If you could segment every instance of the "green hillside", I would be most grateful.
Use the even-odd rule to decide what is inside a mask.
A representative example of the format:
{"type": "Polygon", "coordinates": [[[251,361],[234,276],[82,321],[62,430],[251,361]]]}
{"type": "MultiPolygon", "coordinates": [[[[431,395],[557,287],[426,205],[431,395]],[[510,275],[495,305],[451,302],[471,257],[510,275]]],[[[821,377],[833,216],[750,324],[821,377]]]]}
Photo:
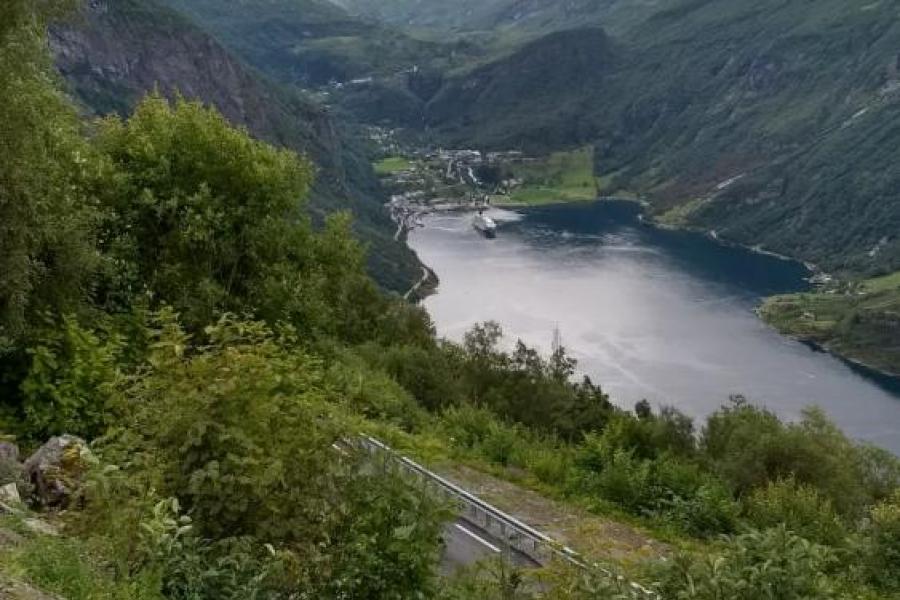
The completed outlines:
{"type": "Polygon", "coordinates": [[[782,332],[810,341],[878,369],[900,375],[900,272],[891,275],[842,286],[817,293],[780,296],[769,299],[760,310],[761,315],[782,332]]]}
{"type": "Polygon", "coordinates": [[[374,75],[389,76],[409,70],[417,65],[449,64],[451,51],[437,43],[419,40],[396,30],[386,29],[377,24],[357,19],[327,0],[256,0],[224,3],[219,0],[163,0],[168,4],[194,19],[250,64],[284,82],[308,85],[323,85],[332,81],[345,82],[374,75]]]}
{"type": "Polygon", "coordinates": [[[347,9],[351,13],[396,26],[465,34],[476,32],[499,32],[524,34],[551,31],[586,25],[601,25],[618,30],[637,23],[664,3],[657,0],[569,0],[561,2],[557,0],[459,0],[455,2],[446,2],[439,0],[333,0],[334,3],[347,9]]]}
{"type": "Polygon", "coordinates": [[[900,182],[896,140],[900,31],[895,4],[883,2],[865,5],[828,1],[813,11],[800,3],[688,2],[674,4],[631,29],[628,36],[606,40],[598,29],[570,30],[535,40],[490,64],[451,78],[425,109],[430,130],[448,143],[500,148],[526,147],[533,152],[592,142],[596,147],[597,171],[612,188],[646,194],[656,216],[678,208],[683,224],[716,230],[723,238],[803,258],[830,270],[868,273],[895,270],[900,264],[898,229],[900,206],[892,192],[900,182]]]}
{"type": "Polygon", "coordinates": [[[334,211],[348,209],[356,216],[356,229],[371,246],[370,269],[384,286],[404,293],[420,273],[419,263],[409,249],[393,240],[393,225],[381,207],[384,199],[366,153],[366,142],[354,126],[329,114],[326,109],[292,89],[264,77],[240,61],[185,16],[179,14],[154,1],[123,0],[104,8],[88,9],[74,26],[55,29],[53,40],[57,65],[72,90],[93,112],[127,114],[147,92],[158,89],[170,96],[178,94],[214,105],[234,123],[246,127],[258,138],[310,155],[319,167],[309,209],[319,221],[334,211]]]}

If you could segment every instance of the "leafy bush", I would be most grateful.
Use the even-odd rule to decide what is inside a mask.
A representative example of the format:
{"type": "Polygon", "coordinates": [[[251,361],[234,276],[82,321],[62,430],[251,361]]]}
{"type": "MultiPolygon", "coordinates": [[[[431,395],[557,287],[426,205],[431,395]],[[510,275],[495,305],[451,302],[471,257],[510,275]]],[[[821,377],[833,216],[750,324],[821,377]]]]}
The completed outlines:
{"type": "Polygon", "coordinates": [[[371,345],[361,350],[369,361],[382,367],[401,385],[412,394],[421,406],[431,411],[439,411],[447,407],[459,404],[462,400],[463,392],[459,375],[460,367],[457,354],[450,345],[441,346],[433,345],[399,345],[395,344],[386,347],[371,345]]]}
{"type": "Polygon", "coordinates": [[[467,449],[477,449],[491,433],[491,424],[498,420],[497,416],[490,411],[467,404],[457,407],[453,407],[447,410],[441,415],[440,426],[446,435],[451,445],[467,449]]]}
{"type": "Polygon", "coordinates": [[[794,478],[769,483],[764,487],[756,489],[743,500],[745,517],[754,528],[764,529],[784,525],[789,530],[809,540],[826,545],[837,546],[845,543],[847,532],[828,499],[823,498],[816,490],[798,483],[794,478]]]}
{"type": "Polygon", "coordinates": [[[715,535],[733,533],[737,527],[739,512],[739,506],[726,486],[713,478],[706,478],[706,481],[688,495],[674,497],[662,512],[661,517],[676,525],[688,534],[699,537],[709,537],[715,535]]]}
{"type": "MultiPolygon", "coordinates": [[[[652,459],[638,457],[633,447],[620,448],[621,432],[646,430],[618,427],[609,435],[587,436],[577,455],[576,462],[581,472],[577,476],[573,491],[580,494],[588,493],[617,504],[634,514],[658,517],[693,535],[702,536],[734,532],[739,509],[726,485],[696,464],[673,454],[664,454],[652,459]]],[[[629,437],[629,447],[635,438],[629,437]]]]}
{"type": "Polygon", "coordinates": [[[140,550],[145,572],[158,574],[165,597],[174,599],[217,598],[238,600],[244,598],[279,598],[278,577],[283,568],[280,558],[272,546],[255,548],[252,539],[230,539],[215,543],[201,540],[193,530],[191,519],[182,513],[177,499],[173,498],[156,503],[147,519],[141,522],[140,539],[140,550]]]}
{"type": "Polygon", "coordinates": [[[817,409],[806,409],[800,423],[784,424],[773,413],[750,405],[743,399],[737,399],[733,404],[710,416],[702,436],[702,450],[711,468],[741,494],[781,479],[794,478],[797,482],[811,487],[831,502],[838,514],[860,518],[867,507],[882,494],[884,485],[876,473],[896,473],[895,460],[884,455],[876,457],[851,441],[841,432],[817,409]],[[881,461],[883,467],[878,467],[874,460],[881,461]]]}
{"type": "Polygon", "coordinates": [[[190,535],[179,535],[177,518],[156,515],[167,527],[149,527],[157,538],[171,544],[176,558],[164,560],[163,580],[184,597],[243,597],[252,586],[283,585],[282,593],[292,588],[307,589],[312,597],[390,597],[406,589],[428,589],[445,513],[397,477],[334,450],[332,444],[348,435],[339,400],[331,395],[322,362],[300,351],[290,330],[276,334],[262,324],[238,321],[226,316],[205,331],[209,344],[189,351],[188,339],[169,312],[160,313],[146,371],[132,380],[119,402],[125,414],[122,425],[101,447],[102,457],[125,468],[124,477],[113,478],[111,489],[96,488],[88,503],[104,511],[123,512],[125,528],[107,534],[132,536],[135,515],[146,523],[146,489],[177,500],[192,520],[190,535]],[[273,574],[263,582],[243,576],[252,572],[273,574]],[[277,562],[266,556],[264,544],[271,544],[277,562]],[[206,572],[209,581],[194,577],[206,572]]]}
{"type": "Polygon", "coordinates": [[[661,577],[663,597],[675,600],[758,600],[766,598],[782,600],[826,600],[840,597],[834,585],[825,574],[834,565],[835,557],[830,551],[791,533],[784,526],[760,532],[749,533],[734,539],[721,555],[711,555],[699,560],[683,556],[664,567],[661,577]]]}
{"type": "Polygon", "coordinates": [[[892,592],[900,592],[900,572],[896,569],[900,561],[900,492],[897,492],[892,500],[883,502],[873,508],[868,526],[864,531],[866,543],[865,556],[865,566],[869,580],[879,587],[892,592]]]}
{"type": "Polygon", "coordinates": [[[607,457],[602,469],[598,472],[586,474],[584,486],[603,499],[616,503],[629,510],[637,513],[648,512],[655,497],[652,491],[652,462],[635,457],[631,451],[622,449],[613,449],[607,457]]]}
{"type": "Polygon", "coordinates": [[[376,368],[371,367],[359,358],[348,353],[343,353],[328,369],[328,381],[334,392],[340,395],[352,410],[367,418],[394,423],[408,431],[416,430],[425,421],[425,413],[408,391],[386,373],[376,368]]]}
{"type": "Polygon", "coordinates": [[[565,446],[554,444],[549,444],[545,446],[530,447],[526,452],[526,468],[531,473],[541,482],[561,489],[565,489],[573,472],[574,464],[571,450],[565,446]]]}
{"type": "Polygon", "coordinates": [[[110,399],[121,376],[119,370],[122,351],[122,340],[115,334],[103,340],[99,334],[81,327],[73,316],[63,317],[57,327],[49,325],[41,331],[38,343],[27,351],[31,357],[30,369],[22,384],[24,400],[25,430],[32,439],[42,440],[54,435],[72,434],[91,439],[104,433],[113,417],[110,399]]]}
{"type": "Polygon", "coordinates": [[[503,466],[515,465],[520,466],[524,464],[523,432],[518,426],[505,424],[494,420],[489,423],[487,436],[482,440],[480,450],[490,461],[503,466]]]}

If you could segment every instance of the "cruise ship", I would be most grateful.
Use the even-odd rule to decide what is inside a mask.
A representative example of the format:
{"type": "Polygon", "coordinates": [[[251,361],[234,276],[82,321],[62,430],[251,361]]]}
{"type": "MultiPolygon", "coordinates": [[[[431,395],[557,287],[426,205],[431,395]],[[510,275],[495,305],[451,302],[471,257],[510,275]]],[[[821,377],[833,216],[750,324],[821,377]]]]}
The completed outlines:
{"type": "Polygon", "coordinates": [[[484,214],[483,211],[479,211],[479,213],[474,217],[473,224],[474,229],[483,235],[488,238],[496,238],[497,226],[494,220],[484,214]]]}

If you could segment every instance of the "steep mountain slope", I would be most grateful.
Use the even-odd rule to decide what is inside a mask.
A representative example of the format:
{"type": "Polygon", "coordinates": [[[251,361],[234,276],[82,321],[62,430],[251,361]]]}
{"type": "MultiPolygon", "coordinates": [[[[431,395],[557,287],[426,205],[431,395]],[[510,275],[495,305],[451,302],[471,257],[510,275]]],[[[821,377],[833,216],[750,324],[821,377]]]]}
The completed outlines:
{"type": "Polygon", "coordinates": [[[629,187],[651,191],[661,209],[691,201],[682,218],[689,224],[715,229],[728,238],[821,262],[828,268],[871,272],[900,268],[900,201],[893,192],[900,184],[896,136],[900,131],[897,70],[900,29],[895,2],[876,2],[865,5],[829,0],[815,4],[771,1],[754,3],[692,0],[647,21],[634,35],[647,45],[636,53],[620,90],[633,98],[618,124],[601,142],[609,149],[599,167],[606,172],[618,170],[629,187]]]}
{"type": "Polygon", "coordinates": [[[451,78],[426,111],[431,130],[450,141],[497,148],[521,146],[548,149],[595,140],[598,171],[610,192],[626,190],[647,194],[656,215],[672,223],[714,229],[725,238],[804,258],[830,269],[869,273],[900,268],[900,202],[892,191],[900,187],[898,128],[900,22],[894,2],[876,2],[865,5],[826,0],[815,5],[777,0],[749,3],[736,0],[683,0],[649,18],[613,44],[597,44],[595,29],[572,30],[536,40],[490,65],[451,78]],[[572,47],[595,48],[587,53],[569,51],[572,47]]]}
{"type": "Polygon", "coordinates": [[[168,95],[180,94],[214,105],[232,122],[245,126],[259,138],[309,154],[320,169],[312,198],[312,209],[317,216],[345,208],[354,212],[360,234],[370,245],[371,270],[385,287],[404,291],[419,274],[418,261],[404,245],[392,241],[393,227],[381,205],[383,198],[359,143],[342,125],[335,122],[324,109],[257,76],[215,41],[181,16],[151,0],[117,0],[113,2],[94,1],[74,26],[57,29],[51,36],[59,69],[79,98],[99,115],[112,111],[126,113],[143,94],[156,89],[168,95]]]}
{"type": "Polygon", "coordinates": [[[619,29],[638,21],[659,5],[663,4],[662,0],[458,0],[451,2],[440,0],[397,0],[390,2],[379,0],[332,0],[354,14],[398,26],[460,32],[511,30],[550,32],[575,26],[603,25],[609,28],[619,29]]]}
{"type": "Polygon", "coordinates": [[[320,85],[335,81],[342,82],[374,75],[388,75],[435,61],[445,66],[450,52],[438,44],[419,40],[381,26],[351,17],[347,12],[326,0],[253,0],[227,3],[220,0],[163,0],[170,6],[191,17],[249,63],[284,82],[306,85],[320,85]]]}
{"type": "Polygon", "coordinates": [[[443,140],[452,145],[486,145],[499,148],[520,147],[532,151],[593,141],[597,130],[587,117],[593,112],[592,104],[602,99],[606,81],[619,59],[617,51],[603,30],[597,28],[572,30],[552,34],[526,45],[506,58],[476,69],[462,77],[450,79],[426,107],[427,123],[443,140]]]}

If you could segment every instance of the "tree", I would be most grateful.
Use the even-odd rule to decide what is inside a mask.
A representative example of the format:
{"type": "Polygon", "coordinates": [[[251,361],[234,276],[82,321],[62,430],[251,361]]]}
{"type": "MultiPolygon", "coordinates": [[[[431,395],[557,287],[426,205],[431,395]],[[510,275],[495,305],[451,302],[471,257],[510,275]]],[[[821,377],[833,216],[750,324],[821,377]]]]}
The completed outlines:
{"type": "Polygon", "coordinates": [[[85,190],[97,167],[81,135],[75,109],[57,88],[46,43],[45,30],[47,21],[64,13],[74,3],[63,0],[7,0],[0,7],[0,155],[3,159],[0,163],[0,353],[18,344],[33,315],[44,309],[75,309],[85,297],[87,278],[97,264],[92,242],[92,229],[96,215],[95,206],[85,190]]]}
{"type": "Polygon", "coordinates": [[[348,214],[331,215],[321,232],[314,231],[305,209],[306,197],[314,176],[314,166],[294,153],[253,140],[244,130],[232,127],[215,109],[181,99],[171,102],[155,94],[145,99],[127,121],[114,116],[101,121],[95,145],[114,170],[104,196],[109,218],[104,224],[101,248],[112,264],[101,287],[100,301],[111,311],[130,306],[138,296],[147,296],[154,306],[168,305],[177,309],[187,327],[195,332],[225,313],[250,314],[272,323],[288,321],[305,335],[329,334],[352,340],[370,339],[385,318],[387,303],[365,272],[364,250],[353,236],[348,214]]]}

